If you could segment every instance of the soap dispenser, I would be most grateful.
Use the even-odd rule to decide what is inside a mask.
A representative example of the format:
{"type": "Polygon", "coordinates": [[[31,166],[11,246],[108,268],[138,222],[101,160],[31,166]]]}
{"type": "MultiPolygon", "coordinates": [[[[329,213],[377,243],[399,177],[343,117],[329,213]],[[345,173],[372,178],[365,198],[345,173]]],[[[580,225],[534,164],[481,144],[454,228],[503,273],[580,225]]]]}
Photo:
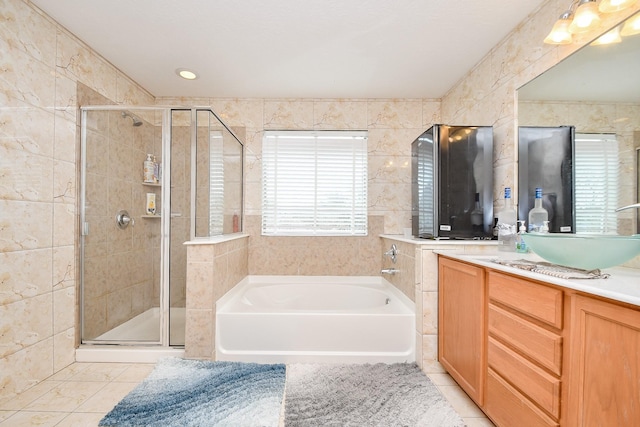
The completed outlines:
{"type": "Polygon", "coordinates": [[[526,233],[526,221],[522,220],[519,220],[518,223],[520,224],[516,239],[516,252],[521,253],[528,253],[529,249],[526,243],[522,237],[522,235],[526,233]]]}

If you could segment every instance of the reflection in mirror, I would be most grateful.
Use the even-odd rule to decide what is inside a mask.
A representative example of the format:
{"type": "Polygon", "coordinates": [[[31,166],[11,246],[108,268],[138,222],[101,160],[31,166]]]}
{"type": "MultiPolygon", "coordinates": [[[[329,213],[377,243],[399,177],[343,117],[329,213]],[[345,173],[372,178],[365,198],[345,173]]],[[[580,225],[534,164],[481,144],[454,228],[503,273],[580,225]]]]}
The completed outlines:
{"type": "Polygon", "coordinates": [[[195,154],[196,158],[195,183],[195,237],[207,237],[240,232],[242,228],[242,168],[243,146],[235,134],[228,129],[216,116],[210,109],[196,110],[196,145],[195,154]]]}
{"type": "Polygon", "coordinates": [[[640,85],[637,80],[640,73],[640,35],[622,37],[621,43],[586,46],[530,82],[518,89],[518,126],[575,126],[576,134],[575,154],[576,232],[598,232],[624,234],[638,233],[637,210],[632,209],[615,214],[611,211],[616,207],[636,203],[638,199],[638,167],[636,160],[636,151],[640,146],[640,85]],[[601,185],[603,180],[594,178],[598,174],[607,177],[608,184],[606,188],[596,189],[595,184],[601,185]]]}

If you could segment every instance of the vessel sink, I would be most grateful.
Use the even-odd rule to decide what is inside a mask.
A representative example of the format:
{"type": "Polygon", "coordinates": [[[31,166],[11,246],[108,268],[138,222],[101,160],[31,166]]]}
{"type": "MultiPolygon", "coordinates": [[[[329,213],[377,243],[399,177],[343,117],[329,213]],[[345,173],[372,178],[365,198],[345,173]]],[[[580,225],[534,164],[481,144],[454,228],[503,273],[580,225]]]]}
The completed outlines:
{"type": "Polygon", "coordinates": [[[588,270],[601,269],[616,266],[632,259],[640,254],[640,235],[627,236],[611,235],[549,233],[523,233],[522,238],[532,251],[549,262],[564,266],[588,270]]]}

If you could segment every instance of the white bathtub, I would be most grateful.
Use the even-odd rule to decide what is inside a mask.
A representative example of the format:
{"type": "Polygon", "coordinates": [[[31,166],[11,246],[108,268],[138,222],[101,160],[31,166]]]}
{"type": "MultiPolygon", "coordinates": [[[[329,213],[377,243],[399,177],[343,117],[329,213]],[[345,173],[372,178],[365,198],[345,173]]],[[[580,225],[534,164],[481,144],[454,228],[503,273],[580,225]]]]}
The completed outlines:
{"type": "Polygon", "coordinates": [[[415,305],[409,298],[381,277],[293,276],[248,276],[216,303],[216,360],[270,363],[390,363],[415,361],[415,305]]]}

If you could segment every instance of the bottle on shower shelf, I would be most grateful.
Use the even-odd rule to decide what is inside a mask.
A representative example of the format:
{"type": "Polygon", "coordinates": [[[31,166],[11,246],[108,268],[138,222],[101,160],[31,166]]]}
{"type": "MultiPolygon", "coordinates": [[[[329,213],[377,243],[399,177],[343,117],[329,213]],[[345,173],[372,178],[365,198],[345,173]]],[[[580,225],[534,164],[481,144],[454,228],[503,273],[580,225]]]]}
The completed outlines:
{"type": "Polygon", "coordinates": [[[160,165],[157,161],[155,154],[153,157],[153,179],[154,183],[159,183],[160,181],[160,165]]]}
{"type": "Polygon", "coordinates": [[[234,214],[232,218],[232,227],[233,233],[239,232],[240,231],[239,224],[239,217],[236,211],[234,214]]]}
{"type": "Polygon", "coordinates": [[[143,183],[155,183],[154,178],[154,162],[152,154],[148,154],[143,164],[143,183]]]}

